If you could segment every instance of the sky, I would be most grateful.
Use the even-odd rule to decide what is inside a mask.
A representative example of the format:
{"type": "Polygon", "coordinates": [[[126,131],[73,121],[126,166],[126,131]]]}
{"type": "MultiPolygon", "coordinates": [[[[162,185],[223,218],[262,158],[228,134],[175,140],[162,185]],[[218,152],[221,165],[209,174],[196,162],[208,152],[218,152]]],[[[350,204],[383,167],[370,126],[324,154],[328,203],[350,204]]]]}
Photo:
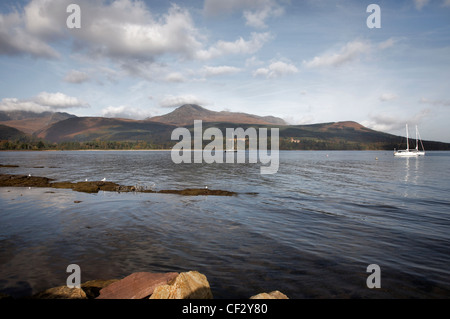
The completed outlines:
{"type": "Polygon", "coordinates": [[[406,122],[411,127],[418,125],[422,139],[450,142],[450,0],[363,1],[359,0],[202,0],[174,1],[152,0],[145,1],[125,0],[26,0],[28,1],[0,1],[0,110],[59,111],[82,116],[122,117],[140,119],[165,114],[186,103],[194,103],[215,111],[245,112],[262,116],[273,115],[281,118],[290,124],[307,124],[342,121],[354,121],[373,129],[404,136],[406,122]],[[379,19],[373,20],[373,11],[366,9],[371,4],[377,4],[380,12],[379,19]],[[70,4],[79,5],[80,19],[74,20],[75,11],[67,10],[70,4]],[[379,28],[369,28],[368,21],[379,21],[379,28]],[[72,26],[77,21],[80,28],[72,26]]]}

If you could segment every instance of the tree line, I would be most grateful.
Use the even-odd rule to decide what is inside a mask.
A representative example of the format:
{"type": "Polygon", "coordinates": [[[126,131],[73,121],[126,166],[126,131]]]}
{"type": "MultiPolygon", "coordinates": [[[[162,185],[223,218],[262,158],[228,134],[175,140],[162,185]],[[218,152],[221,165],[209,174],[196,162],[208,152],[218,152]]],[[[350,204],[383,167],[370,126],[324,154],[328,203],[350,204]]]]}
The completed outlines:
{"type": "MultiPolygon", "coordinates": [[[[49,142],[44,140],[27,137],[23,137],[15,140],[0,140],[0,150],[30,150],[34,151],[45,150],[144,150],[171,149],[178,141],[159,142],[147,141],[66,141],[58,143],[49,142]]],[[[285,137],[279,137],[279,149],[282,150],[392,150],[400,146],[389,142],[362,142],[350,141],[338,138],[333,139],[305,138],[294,139],[285,137]]],[[[450,150],[450,144],[437,142],[424,142],[425,150],[450,150]]],[[[203,147],[207,145],[209,141],[203,141],[203,147]]],[[[248,139],[245,144],[247,150],[249,146],[248,139]]],[[[267,148],[270,149],[270,141],[267,148]]],[[[224,149],[226,149],[225,144],[224,140],[224,149]]]]}

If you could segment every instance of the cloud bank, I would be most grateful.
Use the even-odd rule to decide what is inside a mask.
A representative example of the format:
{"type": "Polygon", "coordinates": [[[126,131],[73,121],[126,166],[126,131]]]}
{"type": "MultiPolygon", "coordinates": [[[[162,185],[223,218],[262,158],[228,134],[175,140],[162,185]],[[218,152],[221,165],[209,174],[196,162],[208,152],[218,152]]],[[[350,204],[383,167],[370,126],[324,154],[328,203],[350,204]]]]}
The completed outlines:
{"type": "Polygon", "coordinates": [[[88,104],[74,97],[68,96],[62,93],[55,93],[41,92],[36,96],[29,99],[3,98],[0,102],[0,111],[27,111],[31,112],[40,113],[47,111],[57,111],[72,108],[81,108],[88,107],[88,104]]]}

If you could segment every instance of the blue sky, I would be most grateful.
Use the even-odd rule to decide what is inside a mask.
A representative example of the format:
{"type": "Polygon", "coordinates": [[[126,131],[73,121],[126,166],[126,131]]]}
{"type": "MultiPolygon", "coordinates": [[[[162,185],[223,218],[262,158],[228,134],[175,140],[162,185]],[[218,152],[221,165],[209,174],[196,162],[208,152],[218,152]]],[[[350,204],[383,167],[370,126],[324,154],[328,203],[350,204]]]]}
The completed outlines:
{"type": "Polygon", "coordinates": [[[339,0],[334,1],[254,0],[142,1],[32,0],[28,1],[1,1],[0,9],[0,110],[64,111],[80,116],[128,117],[138,119],[165,114],[185,103],[195,103],[216,111],[226,110],[281,117],[291,124],[305,124],[351,120],[377,130],[403,135],[405,124],[418,125],[422,138],[450,142],[450,0],[361,1],[339,0]],[[81,29],[67,29],[67,5],[78,4],[81,10],[81,29]],[[381,28],[368,28],[366,7],[372,3],[378,4],[381,10],[381,28]]]}

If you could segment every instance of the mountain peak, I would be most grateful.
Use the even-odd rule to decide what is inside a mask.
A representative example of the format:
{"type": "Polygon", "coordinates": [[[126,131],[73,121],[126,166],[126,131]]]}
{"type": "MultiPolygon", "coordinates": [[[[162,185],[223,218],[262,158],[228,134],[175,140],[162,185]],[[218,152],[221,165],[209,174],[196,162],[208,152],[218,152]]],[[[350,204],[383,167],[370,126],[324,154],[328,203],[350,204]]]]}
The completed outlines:
{"type": "Polygon", "coordinates": [[[208,111],[207,109],[203,108],[203,107],[196,104],[185,104],[175,109],[178,110],[193,109],[199,111],[208,111]]]}
{"type": "Polygon", "coordinates": [[[263,117],[246,113],[222,111],[223,112],[212,111],[196,104],[184,104],[173,111],[165,115],[152,117],[146,120],[181,126],[186,125],[192,125],[195,120],[201,120],[205,122],[225,122],[239,124],[282,125],[286,124],[282,119],[271,116],[267,116],[263,117]]]}

